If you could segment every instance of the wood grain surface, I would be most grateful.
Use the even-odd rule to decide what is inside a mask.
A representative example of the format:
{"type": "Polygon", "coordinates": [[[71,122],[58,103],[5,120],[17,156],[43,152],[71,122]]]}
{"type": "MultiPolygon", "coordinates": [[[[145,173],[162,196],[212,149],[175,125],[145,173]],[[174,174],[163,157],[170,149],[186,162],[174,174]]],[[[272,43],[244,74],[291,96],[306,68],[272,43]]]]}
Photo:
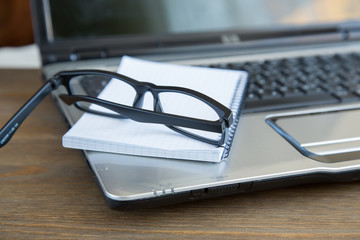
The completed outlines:
{"type": "MultiPolygon", "coordinates": [[[[110,209],[106,206],[101,193],[91,176],[90,172],[79,151],[61,148],[61,138],[68,128],[50,98],[48,96],[25,121],[12,140],[4,148],[0,149],[0,239],[344,239],[360,239],[360,182],[345,183],[317,184],[225,197],[152,209],[145,209],[125,212],[110,209]]],[[[36,70],[0,70],[0,126],[4,124],[40,86],[40,72],[36,70]]]]}

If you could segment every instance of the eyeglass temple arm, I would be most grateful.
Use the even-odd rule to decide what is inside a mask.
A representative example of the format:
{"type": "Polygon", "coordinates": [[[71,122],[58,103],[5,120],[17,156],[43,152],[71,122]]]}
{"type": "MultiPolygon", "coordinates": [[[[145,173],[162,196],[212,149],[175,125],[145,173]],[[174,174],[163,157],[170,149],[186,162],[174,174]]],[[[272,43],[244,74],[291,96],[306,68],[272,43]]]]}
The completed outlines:
{"type": "Polygon", "coordinates": [[[80,101],[90,102],[116,112],[126,117],[135,121],[147,123],[155,123],[168,125],[172,125],[191,128],[201,130],[209,131],[213,132],[222,133],[223,129],[222,124],[218,121],[210,121],[186,117],[163,113],[150,111],[143,109],[125,106],[126,105],[116,104],[103,100],[99,99],[95,99],[89,96],[71,95],[61,94],[60,97],[66,104],[70,105],[80,101]]]}
{"type": "Polygon", "coordinates": [[[54,79],[50,80],[48,80],[18,111],[3,127],[0,131],[0,148],[7,144],[21,124],[26,118],[43,99],[53,90],[57,88],[58,84],[54,84],[54,79]]]}

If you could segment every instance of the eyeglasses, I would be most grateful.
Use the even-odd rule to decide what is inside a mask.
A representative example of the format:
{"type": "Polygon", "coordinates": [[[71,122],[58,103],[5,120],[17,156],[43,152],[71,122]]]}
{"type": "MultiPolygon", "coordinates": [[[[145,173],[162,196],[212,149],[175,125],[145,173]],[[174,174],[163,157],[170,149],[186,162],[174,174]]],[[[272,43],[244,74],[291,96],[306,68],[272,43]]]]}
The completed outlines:
{"type": "Polygon", "coordinates": [[[186,88],[170,86],[160,86],[150,83],[137,81],[129,77],[116,73],[98,70],[78,70],[74,71],[66,71],[60,72],[44,83],[44,84],[38,91],[10,120],[0,131],[0,148],[8,142],[24,120],[41,101],[52,91],[64,86],[68,94],[59,94],[61,100],[68,105],[73,105],[82,111],[99,115],[104,116],[123,119],[130,119],[139,122],[147,123],[162,124],[176,132],[200,141],[218,146],[223,145],[229,128],[232,124],[233,118],[231,110],[215,100],[199,92],[186,88]],[[117,84],[121,92],[114,97],[106,98],[96,92],[85,91],[87,88],[98,84],[106,85],[111,79],[111,83],[117,84]],[[203,116],[196,116],[198,109],[206,107],[213,112],[212,117],[216,119],[201,118],[203,116]],[[148,108],[144,108],[144,100],[149,98],[148,95],[152,96],[152,109],[148,108]],[[178,104],[186,104],[190,105],[185,108],[187,111],[178,112],[178,104]],[[210,136],[208,133],[215,134],[210,136]]]}

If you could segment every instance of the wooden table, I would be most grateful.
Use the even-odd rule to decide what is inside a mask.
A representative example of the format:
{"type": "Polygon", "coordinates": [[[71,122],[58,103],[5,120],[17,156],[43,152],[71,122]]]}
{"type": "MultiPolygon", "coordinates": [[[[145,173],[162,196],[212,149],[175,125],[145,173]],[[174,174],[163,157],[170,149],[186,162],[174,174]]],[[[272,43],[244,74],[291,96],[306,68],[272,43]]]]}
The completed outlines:
{"type": "MultiPolygon", "coordinates": [[[[346,183],[317,184],[232,196],[153,209],[146,209],[128,212],[112,210],[107,207],[100,191],[92,178],[89,170],[79,151],[62,148],[61,137],[67,131],[67,127],[49,96],[38,107],[25,121],[12,140],[4,148],[0,149],[0,239],[141,239],[228,239],[311,239],[315,238],[338,239],[342,237],[360,239],[360,182],[346,183]]],[[[40,70],[0,70],[0,126],[4,124],[40,86],[40,70]]]]}

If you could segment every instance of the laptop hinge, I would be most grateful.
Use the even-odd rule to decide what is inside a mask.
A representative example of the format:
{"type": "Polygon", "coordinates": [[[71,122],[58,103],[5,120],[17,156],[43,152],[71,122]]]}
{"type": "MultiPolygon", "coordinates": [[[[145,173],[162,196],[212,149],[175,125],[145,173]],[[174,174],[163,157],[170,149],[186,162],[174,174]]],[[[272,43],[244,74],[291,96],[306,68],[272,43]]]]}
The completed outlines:
{"type": "Polygon", "coordinates": [[[101,48],[99,49],[77,49],[73,50],[69,57],[70,60],[73,61],[81,60],[86,59],[105,58],[109,57],[108,56],[108,52],[105,48],[101,48]]]}
{"type": "Polygon", "coordinates": [[[340,32],[342,32],[344,41],[345,40],[359,40],[360,38],[360,24],[358,23],[350,23],[340,26],[340,32]]]}

